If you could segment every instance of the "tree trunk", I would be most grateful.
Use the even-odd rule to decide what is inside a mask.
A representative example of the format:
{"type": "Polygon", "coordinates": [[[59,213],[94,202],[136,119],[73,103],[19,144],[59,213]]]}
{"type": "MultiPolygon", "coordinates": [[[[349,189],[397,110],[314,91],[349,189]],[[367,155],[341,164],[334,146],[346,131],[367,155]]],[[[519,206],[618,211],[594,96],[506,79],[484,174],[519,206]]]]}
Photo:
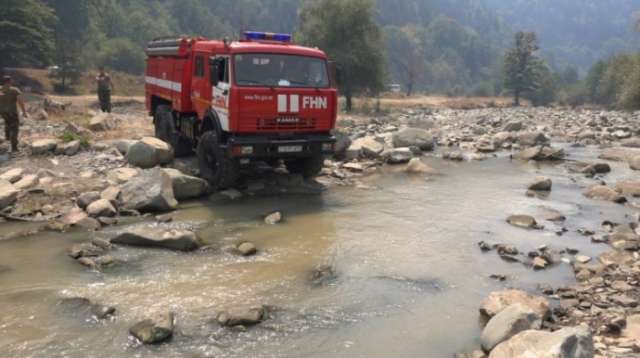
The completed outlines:
{"type": "Polygon", "coordinates": [[[519,90],[515,90],[514,95],[514,105],[516,106],[520,106],[520,92],[519,90]]]}
{"type": "Polygon", "coordinates": [[[351,93],[345,93],[346,103],[346,112],[351,112],[353,108],[353,104],[352,97],[353,97],[351,93]]]}
{"type": "Polygon", "coordinates": [[[406,96],[409,97],[413,94],[413,89],[414,85],[413,82],[409,82],[411,83],[408,83],[407,88],[406,96]]]}

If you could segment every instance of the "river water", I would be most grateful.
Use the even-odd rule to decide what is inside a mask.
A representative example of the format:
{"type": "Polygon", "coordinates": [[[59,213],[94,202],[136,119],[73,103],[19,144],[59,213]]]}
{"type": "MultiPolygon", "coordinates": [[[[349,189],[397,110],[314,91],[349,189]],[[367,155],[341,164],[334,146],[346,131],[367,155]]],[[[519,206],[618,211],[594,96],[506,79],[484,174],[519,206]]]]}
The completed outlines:
{"type": "MultiPolygon", "coordinates": [[[[441,174],[414,178],[390,169],[365,181],[372,189],[333,188],[318,196],[251,197],[228,203],[194,202],[182,206],[172,225],[194,228],[212,249],[190,254],[148,249],[119,248],[112,254],[121,263],[102,273],[87,271],[64,254],[71,245],[91,238],[94,233],[46,234],[0,242],[0,349],[3,357],[376,357],[450,357],[454,352],[477,347],[480,330],[478,306],[489,292],[507,287],[535,290],[538,284],[560,285],[574,280],[569,264],[560,264],[548,270],[535,272],[519,264],[503,262],[494,252],[482,254],[475,243],[482,241],[513,244],[525,253],[544,244],[558,250],[570,247],[594,257],[607,248],[576,233],[578,228],[598,229],[602,220],[627,221],[628,210],[617,204],[588,200],[581,195],[583,187],[594,182],[579,175],[569,175],[564,165],[535,165],[513,161],[504,156],[480,162],[454,163],[431,159],[425,160],[441,174]],[[158,346],[142,347],[128,337],[128,328],[140,319],[168,308],[177,316],[177,329],[172,341],[158,346]],[[219,310],[264,304],[270,306],[270,319],[244,333],[220,328],[212,322],[219,310]],[[114,321],[96,322],[75,316],[60,306],[60,298],[80,296],[118,308],[114,321]],[[555,185],[548,198],[529,198],[524,195],[527,183],[540,174],[551,177],[555,185]],[[532,214],[547,228],[539,232],[510,227],[504,220],[511,214],[532,214]],[[545,208],[554,208],[566,215],[569,232],[562,236],[555,235],[562,226],[541,220],[545,208]],[[239,259],[226,248],[244,240],[254,242],[260,250],[257,256],[239,259]],[[312,283],[312,270],[322,265],[333,266],[336,278],[312,283]],[[260,216],[273,210],[281,210],[285,218],[281,224],[266,227],[260,216]],[[500,283],[488,277],[492,274],[507,274],[508,280],[500,283]]],[[[621,164],[612,163],[613,171],[606,179],[613,182],[631,175],[621,164]]],[[[571,149],[572,159],[594,158],[596,151],[589,149],[571,149]]],[[[122,228],[112,228],[96,236],[105,237],[122,228]]],[[[23,228],[4,223],[0,230],[23,228]]]]}

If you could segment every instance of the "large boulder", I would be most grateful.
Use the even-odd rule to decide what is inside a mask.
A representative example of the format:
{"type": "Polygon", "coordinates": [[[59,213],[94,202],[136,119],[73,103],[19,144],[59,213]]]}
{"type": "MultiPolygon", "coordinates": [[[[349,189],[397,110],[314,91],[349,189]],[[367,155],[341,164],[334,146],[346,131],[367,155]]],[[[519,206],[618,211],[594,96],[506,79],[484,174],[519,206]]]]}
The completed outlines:
{"type": "Polygon", "coordinates": [[[130,333],[141,342],[144,344],[156,344],[167,340],[173,335],[174,327],[174,316],[172,312],[165,312],[139,322],[130,328],[130,333]]]}
{"type": "Polygon", "coordinates": [[[622,182],[618,182],[615,186],[615,190],[616,190],[624,195],[629,195],[635,197],[640,197],[640,181],[620,181],[622,182]]]}
{"type": "Polygon", "coordinates": [[[631,169],[640,171],[640,154],[629,159],[629,164],[631,169]]]}
{"type": "Polygon", "coordinates": [[[384,145],[371,136],[367,136],[354,140],[346,151],[346,159],[355,159],[362,156],[375,159],[378,158],[384,149],[384,145]]]}
{"type": "Polygon", "coordinates": [[[413,157],[413,153],[410,148],[395,148],[388,153],[387,158],[387,163],[392,164],[401,164],[408,163],[413,157]]]}
{"type": "Polygon", "coordinates": [[[550,315],[550,303],[546,298],[532,295],[520,290],[515,290],[493,291],[482,303],[480,309],[480,313],[488,317],[492,317],[499,313],[506,308],[514,304],[520,304],[531,309],[540,317],[544,319],[550,315]]]}
{"type": "Polygon", "coordinates": [[[122,184],[127,182],[139,174],[140,174],[140,170],[136,168],[130,168],[122,167],[124,168],[119,168],[112,170],[107,174],[107,178],[112,182],[119,184],[122,184]]]}
{"type": "Polygon", "coordinates": [[[114,117],[109,113],[103,113],[101,112],[92,117],[89,124],[89,128],[93,131],[106,131],[116,128],[116,123],[114,117]]]}
{"type": "Polygon", "coordinates": [[[200,197],[206,194],[208,190],[208,183],[203,179],[187,175],[176,169],[166,168],[161,170],[171,178],[175,198],[180,201],[200,197]]]}
{"type": "Polygon", "coordinates": [[[162,165],[170,163],[173,160],[174,154],[173,148],[168,144],[159,139],[152,137],[145,137],[130,147],[127,154],[127,159],[129,164],[143,168],[152,168],[158,165],[162,165]]]}
{"type": "Polygon", "coordinates": [[[35,141],[31,143],[31,151],[33,155],[41,155],[49,153],[54,152],[57,146],[57,141],[54,139],[41,139],[35,141]]]}
{"type": "Polygon", "coordinates": [[[627,162],[631,161],[634,157],[640,156],[640,149],[628,148],[608,148],[603,150],[599,157],[599,158],[607,160],[623,162],[627,162]]]}
{"type": "Polygon", "coordinates": [[[626,203],[626,198],[617,191],[604,185],[595,185],[588,188],[583,192],[584,196],[591,199],[598,200],[609,201],[617,203],[626,203]]]}
{"type": "Polygon", "coordinates": [[[156,247],[181,251],[192,251],[197,249],[201,246],[201,242],[194,232],[186,230],[169,230],[158,227],[139,226],[127,230],[123,232],[111,239],[111,243],[131,246],[152,247],[156,247]]]}
{"type": "Polygon", "coordinates": [[[524,160],[545,161],[549,161],[560,160],[564,158],[565,154],[563,148],[556,149],[546,146],[534,146],[526,149],[518,153],[514,157],[517,159],[524,160]]]}
{"type": "Polygon", "coordinates": [[[18,194],[19,190],[14,187],[11,183],[5,180],[0,179],[0,210],[2,210],[8,206],[13,204],[17,199],[18,194]]]}
{"type": "Polygon", "coordinates": [[[143,171],[138,175],[132,178],[121,187],[121,199],[123,204],[123,208],[129,210],[136,210],[142,212],[161,212],[173,210],[177,207],[178,203],[174,195],[172,180],[168,175],[158,168],[143,171]]]}
{"type": "Polygon", "coordinates": [[[95,191],[90,191],[92,192],[86,192],[82,194],[77,198],[76,203],[80,208],[85,209],[92,203],[100,199],[101,197],[99,192],[95,191]]]}
{"type": "Polygon", "coordinates": [[[580,326],[564,328],[554,332],[531,330],[524,331],[516,335],[510,339],[498,345],[491,353],[489,358],[593,358],[594,356],[594,347],[592,334],[587,327],[580,326]]]}
{"type": "Polygon", "coordinates": [[[1,180],[5,180],[11,183],[15,183],[19,181],[23,177],[24,171],[22,168],[12,168],[3,173],[0,177],[1,180]]]}
{"type": "Polygon", "coordinates": [[[540,329],[542,322],[540,316],[529,307],[517,303],[506,308],[493,317],[488,323],[484,329],[481,336],[481,342],[482,348],[486,351],[490,351],[496,346],[506,340],[523,331],[533,329],[540,329]]]}
{"type": "Polygon", "coordinates": [[[117,211],[109,200],[104,199],[100,199],[91,203],[86,209],[88,214],[93,217],[113,217],[117,215],[117,211]]]}
{"type": "Polygon", "coordinates": [[[405,128],[393,134],[392,140],[394,148],[409,147],[417,147],[423,150],[429,151],[434,149],[434,139],[430,132],[426,130],[417,128],[405,128]]]}

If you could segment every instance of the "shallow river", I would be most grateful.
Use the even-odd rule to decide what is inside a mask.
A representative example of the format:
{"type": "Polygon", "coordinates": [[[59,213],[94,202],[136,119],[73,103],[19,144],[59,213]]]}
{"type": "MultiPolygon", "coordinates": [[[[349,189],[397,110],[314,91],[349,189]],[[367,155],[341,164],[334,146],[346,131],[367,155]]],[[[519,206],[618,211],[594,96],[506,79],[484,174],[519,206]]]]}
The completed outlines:
{"type": "MultiPolygon", "coordinates": [[[[291,196],[243,199],[237,202],[219,204],[196,202],[181,206],[174,223],[194,228],[213,249],[192,254],[120,247],[112,256],[124,262],[102,273],[88,272],[64,254],[71,245],[92,237],[88,234],[47,234],[0,242],[0,352],[3,357],[158,357],[450,357],[454,352],[477,347],[479,333],[478,306],[487,293],[507,286],[535,290],[539,283],[558,285],[574,280],[567,263],[537,273],[519,264],[503,262],[494,252],[482,254],[476,242],[511,243],[525,252],[546,244],[555,249],[575,248],[592,257],[606,249],[575,232],[579,227],[598,229],[601,220],[626,221],[624,206],[584,199],[580,188],[593,182],[579,175],[568,175],[564,165],[533,166],[503,157],[482,162],[452,163],[432,159],[427,162],[441,173],[427,180],[390,172],[366,180],[374,189],[333,188],[320,196],[291,196]],[[168,308],[177,314],[177,331],[170,343],[143,348],[128,338],[127,329],[139,319],[168,308]],[[222,329],[211,322],[219,310],[263,304],[271,306],[270,320],[244,333],[222,329]],[[79,318],[59,307],[60,298],[78,296],[118,308],[115,320],[96,323],[79,318]],[[529,198],[524,195],[526,184],[539,174],[553,178],[555,188],[548,198],[529,198]],[[547,227],[541,231],[529,231],[509,226],[504,220],[510,214],[532,214],[547,227]],[[562,227],[540,219],[545,207],[560,210],[567,218],[568,233],[561,237],[554,233],[562,227]],[[238,258],[225,249],[244,239],[255,243],[261,251],[256,257],[238,258]],[[314,284],[310,281],[314,267],[331,264],[338,278],[314,284]],[[282,211],[286,220],[277,226],[265,226],[260,215],[276,209],[282,211]],[[506,283],[489,279],[490,274],[508,274],[506,283]]],[[[612,182],[631,175],[622,165],[613,163],[613,171],[606,179],[612,182]]],[[[571,151],[573,159],[593,156],[596,151],[583,149],[571,151]]],[[[0,230],[15,230],[15,224],[1,224],[0,230]]],[[[95,235],[103,237],[122,228],[116,228],[95,235]]]]}

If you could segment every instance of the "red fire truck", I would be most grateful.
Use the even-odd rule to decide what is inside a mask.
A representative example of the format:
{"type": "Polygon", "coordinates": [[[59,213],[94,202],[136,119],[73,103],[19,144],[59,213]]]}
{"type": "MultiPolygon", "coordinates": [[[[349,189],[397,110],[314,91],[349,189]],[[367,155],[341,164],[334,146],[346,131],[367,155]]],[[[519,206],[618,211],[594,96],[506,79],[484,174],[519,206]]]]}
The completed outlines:
{"type": "Polygon", "coordinates": [[[322,50],[291,44],[291,35],[255,32],[245,32],[243,40],[235,41],[198,38],[163,38],[150,42],[147,49],[146,90],[146,105],[153,118],[156,136],[172,145],[177,156],[197,152],[201,176],[209,181],[213,189],[231,186],[237,181],[241,167],[254,161],[277,162],[282,158],[289,172],[303,174],[306,178],[315,175],[321,170],[325,155],[332,154],[335,140],[331,133],[336,121],[338,102],[327,57],[322,50]]]}

